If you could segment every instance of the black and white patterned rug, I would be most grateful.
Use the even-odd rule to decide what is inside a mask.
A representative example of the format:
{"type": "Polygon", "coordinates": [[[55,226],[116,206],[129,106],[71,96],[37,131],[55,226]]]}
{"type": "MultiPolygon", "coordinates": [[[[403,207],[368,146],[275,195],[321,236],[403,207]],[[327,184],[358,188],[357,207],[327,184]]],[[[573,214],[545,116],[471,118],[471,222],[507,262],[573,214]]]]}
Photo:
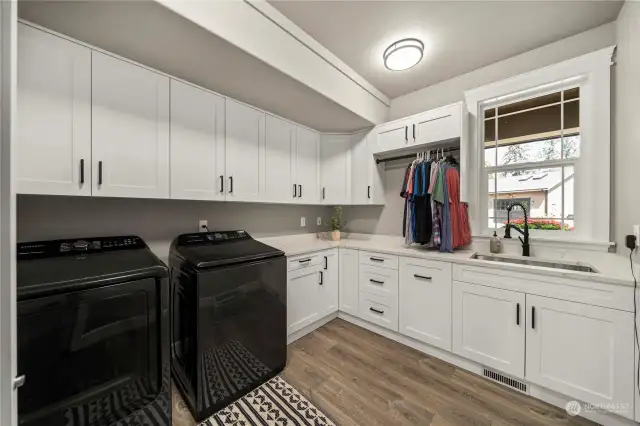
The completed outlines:
{"type": "Polygon", "coordinates": [[[215,414],[203,422],[200,426],[286,426],[290,425],[321,426],[336,426],[329,418],[282,378],[277,376],[215,414]]]}

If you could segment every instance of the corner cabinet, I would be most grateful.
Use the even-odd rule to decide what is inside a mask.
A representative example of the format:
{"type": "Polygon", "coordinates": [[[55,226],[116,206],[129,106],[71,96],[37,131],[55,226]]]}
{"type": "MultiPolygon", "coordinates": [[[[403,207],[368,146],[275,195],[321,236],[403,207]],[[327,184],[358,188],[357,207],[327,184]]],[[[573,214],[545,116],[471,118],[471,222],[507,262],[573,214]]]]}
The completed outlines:
{"type": "Polygon", "coordinates": [[[359,316],[359,251],[350,249],[339,249],[339,272],[340,276],[339,281],[339,310],[356,316],[359,316]]]}
{"type": "Polygon", "coordinates": [[[321,156],[320,162],[321,166],[321,175],[320,198],[322,204],[335,205],[350,204],[351,200],[351,153],[352,135],[322,135],[320,144],[321,156]]]}
{"type": "Polygon", "coordinates": [[[16,164],[16,192],[26,194],[91,195],[91,49],[20,23],[18,27],[18,90],[17,109],[19,114],[15,160],[16,164]]]}
{"type": "Polygon", "coordinates": [[[225,188],[227,201],[262,201],[264,196],[263,184],[264,180],[262,176],[265,169],[265,113],[261,111],[227,98],[226,103],[226,168],[227,180],[225,188]]]}
{"type": "Polygon", "coordinates": [[[171,180],[171,198],[176,199],[209,200],[225,200],[225,101],[222,97],[182,82],[171,80],[171,137],[170,158],[171,180]]]}
{"type": "Polygon", "coordinates": [[[142,67],[93,50],[92,58],[92,196],[152,198],[169,198],[169,78],[142,67]]]}

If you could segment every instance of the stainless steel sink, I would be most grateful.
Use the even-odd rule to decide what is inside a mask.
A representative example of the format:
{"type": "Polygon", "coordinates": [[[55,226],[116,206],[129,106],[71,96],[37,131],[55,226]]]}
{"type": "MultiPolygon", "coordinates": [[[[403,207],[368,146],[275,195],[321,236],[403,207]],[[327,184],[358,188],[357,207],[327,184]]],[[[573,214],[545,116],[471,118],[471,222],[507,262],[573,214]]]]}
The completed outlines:
{"type": "Polygon", "coordinates": [[[477,253],[476,253],[471,256],[471,259],[483,260],[488,261],[504,263],[508,263],[534,266],[583,272],[597,273],[598,271],[589,266],[569,263],[562,263],[550,261],[539,260],[528,258],[518,258],[477,253]]]}

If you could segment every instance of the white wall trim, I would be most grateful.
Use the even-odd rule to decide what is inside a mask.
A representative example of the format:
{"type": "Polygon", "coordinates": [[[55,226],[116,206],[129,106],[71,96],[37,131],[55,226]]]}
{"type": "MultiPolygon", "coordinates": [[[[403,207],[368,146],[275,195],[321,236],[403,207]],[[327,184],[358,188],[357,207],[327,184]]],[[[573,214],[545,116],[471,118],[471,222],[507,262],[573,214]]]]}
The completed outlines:
{"type": "Polygon", "coordinates": [[[391,101],[386,95],[381,92],[330,51],[265,0],[244,0],[251,6],[292,36],[327,62],[379,100],[386,105],[390,107],[391,101]]]}
{"type": "Polygon", "coordinates": [[[16,199],[13,181],[13,146],[16,118],[17,64],[17,1],[0,1],[0,425],[17,426],[17,393],[13,388],[13,380],[17,373],[16,326],[17,319],[16,298],[16,199]]]}
{"type": "Polygon", "coordinates": [[[610,140],[611,118],[611,67],[615,45],[600,50],[465,92],[466,104],[470,115],[469,162],[469,206],[473,232],[477,234],[485,234],[488,229],[488,213],[486,207],[487,180],[484,174],[484,154],[481,141],[482,111],[486,106],[506,101],[513,97],[525,97],[552,90],[557,87],[575,84],[580,86],[581,157],[575,165],[576,186],[575,191],[576,231],[566,235],[553,235],[561,238],[589,241],[610,241],[610,163],[611,147],[610,140]]]}

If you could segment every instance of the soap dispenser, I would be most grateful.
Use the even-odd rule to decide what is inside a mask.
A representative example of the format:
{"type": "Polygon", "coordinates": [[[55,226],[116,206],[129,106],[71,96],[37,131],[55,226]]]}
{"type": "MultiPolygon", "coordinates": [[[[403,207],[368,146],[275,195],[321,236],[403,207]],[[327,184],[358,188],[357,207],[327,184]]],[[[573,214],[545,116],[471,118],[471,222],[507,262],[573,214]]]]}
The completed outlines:
{"type": "Polygon", "coordinates": [[[502,250],[502,243],[500,239],[497,235],[496,231],[494,231],[493,235],[490,240],[490,252],[493,253],[500,253],[502,250]]]}

